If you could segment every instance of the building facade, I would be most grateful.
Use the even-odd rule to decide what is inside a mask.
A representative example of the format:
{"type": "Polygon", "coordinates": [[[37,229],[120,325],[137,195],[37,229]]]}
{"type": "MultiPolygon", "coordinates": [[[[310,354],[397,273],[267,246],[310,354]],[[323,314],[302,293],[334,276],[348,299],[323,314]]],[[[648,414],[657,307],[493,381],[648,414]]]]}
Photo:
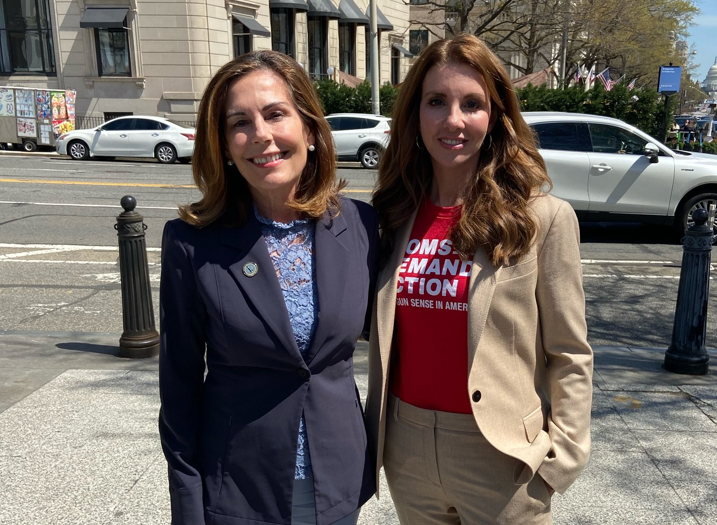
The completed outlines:
{"type": "MultiPolygon", "coordinates": [[[[203,90],[217,69],[233,58],[252,50],[273,49],[289,54],[305,67],[314,79],[341,71],[361,79],[370,77],[368,0],[270,0],[0,0],[0,86],[24,86],[53,89],[73,89],[77,91],[76,115],[110,118],[126,114],[158,115],[188,121],[195,117],[203,90]]],[[[408,68],[408,6],[401,0],[378,0],[379,71],[381,83],[402,81],[408,68]]]]}

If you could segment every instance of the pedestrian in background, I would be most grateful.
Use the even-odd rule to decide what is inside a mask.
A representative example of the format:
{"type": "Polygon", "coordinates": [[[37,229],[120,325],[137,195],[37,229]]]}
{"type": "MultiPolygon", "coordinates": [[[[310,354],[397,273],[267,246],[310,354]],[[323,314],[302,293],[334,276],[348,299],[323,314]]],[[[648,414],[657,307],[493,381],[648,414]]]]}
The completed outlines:
{"type": "Polygon", "coordinates": [[[370,440],[377,455],[377,469],[383,466],[401,525],[550,524],[552,491],[564,492],[583,470],[589,457],[592,390],[592,351],[587,341],[577,219],[569,204],[544,193],[551,183],[529,127],[523,120],[511,82],[498,58],[477,37],[467,35],[435,42],[422,51],[404,81],[393,110],[393,136],[381,164],[373,202],[382,230],[383,263],[371,330],[369,364],[370,375],[366,414],[370,440]]]}
{"type": "Polygon", "coordinates": [[[288,56],[271,50],[246,54],[223,66],[207,86],[199,108],[193,166],[194,180],[203,197],[197,202],[180,208],[180,218],[167,223],[164,231],[160,293],[161,342],[160,361],[160,435],[168,466],[173,525],[356,524],[359,507],[375,492],[374,475],[367,448],[363,413],[354,380],[352,354],[365,325],[378,266],[379,241],[376,214],[368,204],[340,198],[336,181],[336,159],[330,130],[307,72],[288,56]]]}

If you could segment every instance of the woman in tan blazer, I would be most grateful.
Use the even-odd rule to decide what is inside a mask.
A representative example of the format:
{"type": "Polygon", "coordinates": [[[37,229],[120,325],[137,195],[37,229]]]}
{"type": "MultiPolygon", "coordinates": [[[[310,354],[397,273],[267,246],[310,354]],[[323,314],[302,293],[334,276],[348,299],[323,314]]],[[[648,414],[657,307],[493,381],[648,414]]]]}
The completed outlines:
{"type": "Polygon", "coordinates": [[[383,267],[379,279],[370,340],[369,383],[366,417],[377,473],[383,465],[401,525],[491,525],[551,524],[550,502],[553,491],[564,492],[584,469],[591,449],[589,429],[592,391],[592,351],[587,341],[577,219],[569,204],[542,192],[551,185],[531,132],[521,116],[512,83],[497,57],[477,37],[466,36],[435,42],[423,50],[404,81],[393,111],[393,136],[382,162],[373,202],[382,229],[383,267]]]}

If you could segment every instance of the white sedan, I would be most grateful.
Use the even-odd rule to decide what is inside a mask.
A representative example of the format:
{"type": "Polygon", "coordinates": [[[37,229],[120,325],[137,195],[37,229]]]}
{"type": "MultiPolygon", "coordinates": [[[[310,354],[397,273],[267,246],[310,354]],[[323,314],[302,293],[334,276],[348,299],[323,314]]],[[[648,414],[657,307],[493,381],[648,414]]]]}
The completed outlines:
{"type": "Polygon", "coordinates": [[[194,151],[195,129],[185,127],[161,117],[149,116],[125,116],[113,119],[95,128],[71,131],[63,134],[56,141],[57,152],[62,155],[68,155],[75,160],[83,160],[89,157],[155,157],[160,163],[189,162],[194,151]]]}

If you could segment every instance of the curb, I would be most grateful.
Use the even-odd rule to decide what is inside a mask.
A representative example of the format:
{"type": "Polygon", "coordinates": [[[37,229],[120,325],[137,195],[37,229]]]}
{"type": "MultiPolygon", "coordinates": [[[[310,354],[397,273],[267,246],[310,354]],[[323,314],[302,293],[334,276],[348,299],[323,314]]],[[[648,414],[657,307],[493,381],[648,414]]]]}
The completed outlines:
{"type": "Polygon", "coordinates": [[[5,150],[0,150],[0,155],[13,156],[23,156],[32,157],[36,156],[47,157],[62,157],[56,152],[42,152],[38,151],[34,152],[16,151],[12,150],[5,150]]]}

